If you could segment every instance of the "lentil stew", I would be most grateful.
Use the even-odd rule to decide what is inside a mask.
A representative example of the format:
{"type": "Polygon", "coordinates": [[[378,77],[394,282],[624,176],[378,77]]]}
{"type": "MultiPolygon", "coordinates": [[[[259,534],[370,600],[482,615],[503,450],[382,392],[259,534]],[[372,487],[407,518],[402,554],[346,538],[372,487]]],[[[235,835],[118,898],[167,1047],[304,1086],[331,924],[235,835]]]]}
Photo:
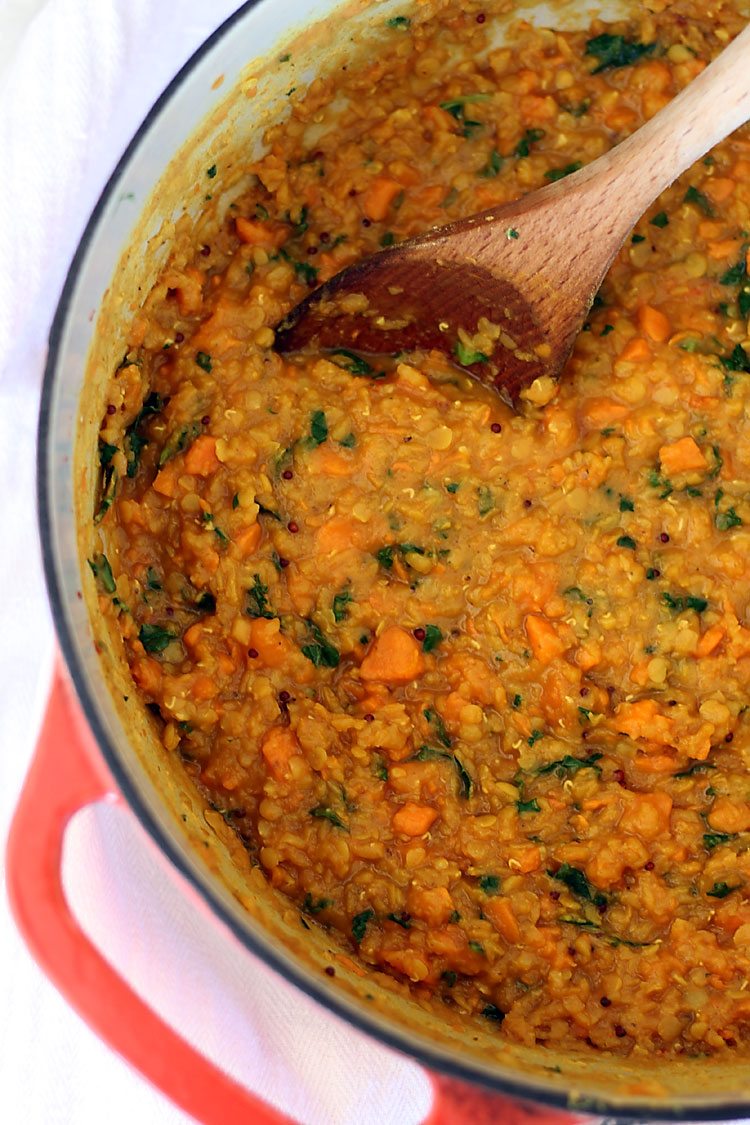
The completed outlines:
{"type": "MultiPolygon", "coordinates": [[[[560,32],[519,21],[501,46],[494,45],[492,6],[444,4],[387,21],[383,51],[292,95],[289,118],[267,130],[267,153],[248,167],[249,185],[203,243],[178,226],[175,253],[132,325],[127,355],[113,377],[100,435],[101,489],[95,516],[102,548],[89,559],[104,614],[115,614],[133,677],[168,755],[178,755],[275,887],[297,904],[303,925],[330,927],[363,965],[517,1043],[634,1056],[716,1054],[747,1045],[750,898],[748,531],[750,524],[749,340],[750,134],[743,128],[679,180],[642,219],[610,272],[559,387],[539,379],[514,413],[460,370],[492,350],[494,327],[487,322],[456,340],[454,365],[430,353],[380,359],[342,352],[283,359],[273,352],[273,327],[310,287],[381,246],[527,192],[592,160],[660,109],[744,24],[736,5],[675,0],[626,22],[560,32]]],[[[222,169],[206,168],[207,196],[222,169]]]]}

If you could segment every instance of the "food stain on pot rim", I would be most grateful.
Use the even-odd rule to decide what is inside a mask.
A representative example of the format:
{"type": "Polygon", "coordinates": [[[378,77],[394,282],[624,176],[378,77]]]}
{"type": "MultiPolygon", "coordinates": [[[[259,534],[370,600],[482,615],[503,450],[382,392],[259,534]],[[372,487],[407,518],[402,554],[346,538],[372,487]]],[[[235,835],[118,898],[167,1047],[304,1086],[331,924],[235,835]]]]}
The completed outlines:
{"type": "MultiPolygon", "coordinates": [[[[179,758],[276,889],[296,904],[303,927],[326,926],[357,965],[394,979],[391,987],[511,1043],[634,1058],[737,1054],[746,1046],[750,957],[746,696],[750,634],[747,615],[747,316],[748,133],[742,129],[681,178],[641,221],[614,263],[561,384],[538,380],[513,413],[460,370],[494,351],[496,326],[487,320],[456,342],[454,363],[420,352],[377,363],[348,351],[283,359],[273,351],[273,325],[314,285],[381,247],[527,192],[586,164],[639,126],[697,74],[743,24],[733,4],[719,4],[709,21],[692,0],[629,21],[562,33],[519,22],[504,46],[491,46],[492,9],[391,17],[382,55],[355,59],[334,78],[319,78],[266,133],[266,153],[243,169],[249,185],[212,230],[176,224],[173,255],[132,323],[126,357],[112,377],[99,441],[102,484],[94,515],[99,543],[89,560],[103,615],[114,615],[135,682],[166,754],[179,758]]],[[[206,196],[222,184],[219,160],[205,169],[206,196]]]]}

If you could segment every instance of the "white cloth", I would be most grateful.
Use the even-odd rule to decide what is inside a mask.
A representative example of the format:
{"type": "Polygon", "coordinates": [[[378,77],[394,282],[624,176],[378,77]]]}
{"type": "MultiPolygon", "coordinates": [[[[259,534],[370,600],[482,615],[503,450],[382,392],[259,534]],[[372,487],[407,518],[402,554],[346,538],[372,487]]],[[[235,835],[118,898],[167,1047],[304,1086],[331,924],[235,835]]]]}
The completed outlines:
{"type": "MultiPolygon", "coordinates": [[[[0,556],[3,626],[0,648],[0,840],[4,841],[44,709],[54,647],[37,543],[34,484],[36,411],[48,330],[65,273],[84,223],[120,153],[155,98],[192,51],[238,5],[235,0],[0,0],[0,91],[0,148],[3,171],[0,192],[0,467],[3,544],[0,556]],[[28,20],[17,32],[9,19],[25,13],[28,20]]],[[[151,853],[129,813],[99,806],[82,812],[70,827],[66,841],[65,874],[69,898],[85,927],[156,1009],[252,1088],[306,1125],[418,1123],[429,1106],[428,1082],[416,1066],[367,1040],[278,978],[211,922],[196,915],[180,893],[173,871],[151,853]]],[[[0,910],[0,1117],[10,1125],[81,1125],[186,1122],[186,1118],[112,1054],[77,1018],[33,964],[10,920],[4,897],[0,910]]]]}

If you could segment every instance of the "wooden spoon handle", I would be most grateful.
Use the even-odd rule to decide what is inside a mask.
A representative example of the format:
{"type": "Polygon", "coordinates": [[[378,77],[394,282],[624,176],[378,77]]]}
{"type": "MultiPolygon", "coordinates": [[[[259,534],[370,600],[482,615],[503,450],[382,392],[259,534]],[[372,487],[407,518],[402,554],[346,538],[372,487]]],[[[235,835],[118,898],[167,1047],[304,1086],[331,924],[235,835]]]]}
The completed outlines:
{"type": "Polygon", "coordinates": [[[659,194],[696,160],[750,118],[750,26],[747,26],[711,64],[662,110],[635,133],[610,152],[579,173],[581,185],[595,177],[603,176],[602,187],[617,194],[625,226],[631,225],[659,194]]]}

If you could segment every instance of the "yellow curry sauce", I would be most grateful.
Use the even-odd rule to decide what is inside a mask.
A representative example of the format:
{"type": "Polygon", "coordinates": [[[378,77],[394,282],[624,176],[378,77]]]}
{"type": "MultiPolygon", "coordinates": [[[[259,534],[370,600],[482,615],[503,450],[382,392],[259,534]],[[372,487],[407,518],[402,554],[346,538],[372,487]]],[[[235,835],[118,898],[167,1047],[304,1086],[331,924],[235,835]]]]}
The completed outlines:
{"type": "Polygon", "coordinates": [[[461,374],[471,342],[461,341],[454,365],[424,353],[397,358],[384,368],[351,353],[283,359],[273,352],[273,325],[312,287],[354,260],[429,227],[515,197],[590,161],[626,136],[691,80],[743,25],[732,5],[663,0],[633,22],[560,33],[519,23],[504,47],[492,47],[489,7],[449,5],[434,19],[405,15],[387,22],[383,51],[313,85],[267,135],[268,153],[249,169],[253,184],[187,266],[169,265],[133,325],[127,358],[113,378],[102,431],[101,553],[90,559],[105,607],[114,602],[131,670],[168,754],[176,754],[237,831],[271,883],[299,904],[301,924],[336,928],[365,964],[456,1011],[487,1018],[510,1040],[626,1053],[709,1054],[744,1045],[750,1034],[749,672],[750,462],[747,248],[750,241],[750,134],[745,128],[689,171],[641,220],[611,270],[559,388],[537,383],[516,413],[461,374]]]}

